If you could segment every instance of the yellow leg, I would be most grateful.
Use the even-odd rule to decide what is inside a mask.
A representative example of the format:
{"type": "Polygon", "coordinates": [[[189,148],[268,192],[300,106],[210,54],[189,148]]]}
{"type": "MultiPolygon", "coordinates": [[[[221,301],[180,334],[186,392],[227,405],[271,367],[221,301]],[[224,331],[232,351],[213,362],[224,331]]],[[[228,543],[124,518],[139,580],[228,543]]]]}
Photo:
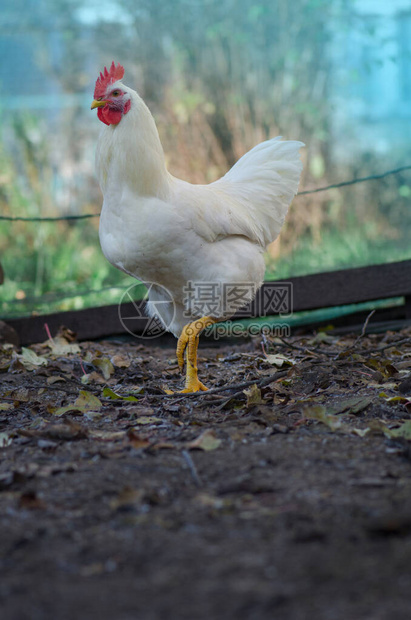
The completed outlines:
{"type": "Polygon", "coordinates": [[[183,372],[184,364],[184,353],[186,349],[189,340],[189,336],[188,332],[191,324],[189,324],[184,327],[182,332],[179,338],[177,343],[176,354],[180,372],[183,372]]]}
{"type": "Polygon", "coordinates": [[[205,328],[216,322],[213,318],[207,316],[199,319],[185,326],[177,344],[177,349],[176,353],[179,366],[182,372],[184,365],[184,352],[186,352],[186,373],[185,388],[181,393],[189,393],[208,390],[198,378],[197,359],[197,352],[199,341],[199,335],[205,328]]]}

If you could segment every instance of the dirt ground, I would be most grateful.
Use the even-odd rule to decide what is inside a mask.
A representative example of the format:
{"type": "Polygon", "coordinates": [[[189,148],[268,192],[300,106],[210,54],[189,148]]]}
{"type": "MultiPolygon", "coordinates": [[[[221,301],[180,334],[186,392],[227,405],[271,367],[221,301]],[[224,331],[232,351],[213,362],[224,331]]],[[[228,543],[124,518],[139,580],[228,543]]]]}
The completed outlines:
{"type": "Polygon", "coordinates": [[[164,388],[181,389],[183,385],[172,348],[140,344],[138,340],[75,343],[67,329],[51,341],[22,350],[4,344],[0,350],[0,607],[2,620],[165,619],[410,620],[411,609],[411,330],[370,336],[333,337],[321,332],[275,341],[257,339],[214,347],[200,343],[200,377],[212,390],[199,395],[165,394],[164,388]]]}

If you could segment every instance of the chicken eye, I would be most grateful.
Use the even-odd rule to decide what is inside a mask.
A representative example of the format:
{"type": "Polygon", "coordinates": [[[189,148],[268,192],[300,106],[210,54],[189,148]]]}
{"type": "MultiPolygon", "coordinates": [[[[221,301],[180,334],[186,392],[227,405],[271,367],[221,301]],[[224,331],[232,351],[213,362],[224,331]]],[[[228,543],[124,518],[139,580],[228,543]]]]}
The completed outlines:
{"type": "Polygon", "coordinates": [[[117,97],[120,95],[120,91],[119,90],[115,90],[112,92],[112,96],[117,97]]]}

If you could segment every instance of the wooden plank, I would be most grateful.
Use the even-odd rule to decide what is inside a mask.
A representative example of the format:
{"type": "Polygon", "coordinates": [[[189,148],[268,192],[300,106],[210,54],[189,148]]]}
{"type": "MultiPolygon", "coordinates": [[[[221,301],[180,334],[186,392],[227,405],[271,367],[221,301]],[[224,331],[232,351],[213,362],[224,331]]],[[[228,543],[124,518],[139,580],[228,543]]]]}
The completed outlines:
{"type": "MultiPolygon", "coordinates": [[[[113,305],[94,308],[90,308],[74,311],[68,311],[45,315],[25,317],[16,319],[8,319],[7,324],[14,328],[19,336],[21,344],[29,344],[46,340],[47,336],[44,325],[47,324],[52,335],[56,334],[61,325],[67,327],[76,333],[79,340],[96,339],[111,335],[122,334],[127,332],[120,320],[118,306],[113,305]]],[[[146,324],[144,316],[145,301],[135,303],[142,315],[141,319],[137,318],[132,322],[137,334],[142,332],[146,324]]],[[[134,304],[130,303],[122,306],[123,313],[138,315],[134,304]]]]}
{"type": "MultiPolygon", "coordinates": [[[[378,300],[396,297],[411,297],[411,260],[336,271],[291,278],[285,280],[264,283],[250,309],[249,317],[263,314],[260,309],[265,308],[265,299],[269,299],[269,294],[273,287],[280,287],[289,283],[292,289],[292,311],[296,312],[378,300]]],[[[265,315],[276,314],[275,308],[271,307],[266,308],[265,315]]],[[[239,315],[245,316],[242,310],[239,315]]]]}
{"type": "MultiPolygon", "coordinates": [[[[248,318],[278,314],[278,300],[272,298],[272,290],[281,290],[285,287],[292,291],[291,311],[296,312],[404,296],[407,300],[411,299],[411,260],[399,262],[297,277],[282,281],[266,282],[258,293],[254,302],[247,308],[236,314],[233,318],[248,318]]],[[[16,330],[23,345],[45,340],[47,336],[44,327],[46,322],[53,336],[62,324],[76,332],[79,340],[104,338],[105,336],[125,333],[126,329],[120,320],[118,306],[111,305],[101,307],[7,320],[8,324],[16,330]]],[[[136,334],[141,334],[148,324],[144,316],[145,301],[121,305],[122,317],[132,317],[128,323],[136,334]]]]}
{"type": "MultiPolygon", "coordinates": [[[[311,320],[309,324],[310,329],[317,330],[322,330],[327,327],[327,333],[333,334],[354,333],[360,333],[371,311],[359,311],[351,314],[347,314],[327,320],[311,320]]],[[[411,321],[406,319],[404,306],[395,306],[390,308],[382,308],[377,310],[369,320],[367,326],[366,333],[378,333],[385,330],[392,329],[394,330],[407,328],[411,323],[411,321]]],[[[303,332],[307,330],[307,325],[296,326],[291,328],[291,333],[295,335],[303,332]]]]}

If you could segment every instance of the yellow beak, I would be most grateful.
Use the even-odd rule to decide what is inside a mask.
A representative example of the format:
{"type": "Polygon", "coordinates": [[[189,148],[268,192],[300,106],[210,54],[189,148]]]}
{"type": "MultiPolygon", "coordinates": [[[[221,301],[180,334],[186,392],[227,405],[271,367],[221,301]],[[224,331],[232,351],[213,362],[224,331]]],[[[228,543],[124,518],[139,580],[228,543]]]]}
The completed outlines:
{"type": "Polygon", "coordinates": [[[91,105],[91,109],[94,109],[98,107],[102,107],[106,105],[107,101],[103,100],[93,100],[92,104],[91,105]]]}

